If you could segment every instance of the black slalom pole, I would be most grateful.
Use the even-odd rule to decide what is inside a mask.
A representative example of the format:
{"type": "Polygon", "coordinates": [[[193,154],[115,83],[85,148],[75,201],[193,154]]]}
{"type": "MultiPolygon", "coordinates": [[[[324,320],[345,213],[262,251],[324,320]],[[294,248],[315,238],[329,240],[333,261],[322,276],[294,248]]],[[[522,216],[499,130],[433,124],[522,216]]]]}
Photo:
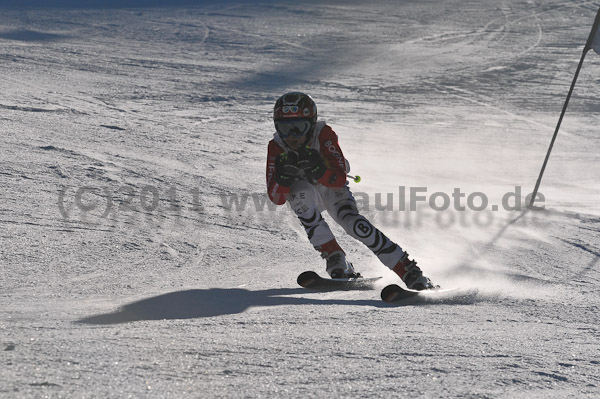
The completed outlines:
{"type": "Polygon", "coordinates": [[[592,44],[597,30],[600,23],[600,10],[599,10],[593,26],[585,46],[573,80],[565,102],[554,133],[542,167],[533,192],[531,198],[529,206],[533,207],[542,178],[555,142],[564,116],[572,94],[585,57],[588,51],[592,48],[592,44]]]}

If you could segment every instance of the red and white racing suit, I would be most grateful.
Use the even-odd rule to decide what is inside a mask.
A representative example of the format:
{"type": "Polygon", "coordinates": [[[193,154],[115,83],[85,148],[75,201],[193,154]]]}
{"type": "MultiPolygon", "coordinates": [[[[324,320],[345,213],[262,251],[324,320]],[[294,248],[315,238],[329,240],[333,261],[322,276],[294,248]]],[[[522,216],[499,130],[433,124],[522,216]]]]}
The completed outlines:
{"type": "Polygon", "coordinates": [[[322,210],[327,210],[331,217],[350,235],[364,244],[371,249],[384,265],[391,269],[405,256],[405,252],[370,223],[366,218],[359,214],[355,200],[349,189],[346,174],[350,169],[339,145],[336,133],[324,122],[318,122],[315,127],[314,132],[307,146],[319,151],[327,167],[326,171],[316,184],[312,184],[306,180],[297,180],[289,187],[279,185],[275,180],[276,171],[275,166],[277,155],[290,150],[278,134],[269,142],[266,172],[266,179],[269,198],[277,205],[282,205],[287,201],[298,217],[304,228],[312,245],[316,248],[336,238],[321,214],[322,210]]]}

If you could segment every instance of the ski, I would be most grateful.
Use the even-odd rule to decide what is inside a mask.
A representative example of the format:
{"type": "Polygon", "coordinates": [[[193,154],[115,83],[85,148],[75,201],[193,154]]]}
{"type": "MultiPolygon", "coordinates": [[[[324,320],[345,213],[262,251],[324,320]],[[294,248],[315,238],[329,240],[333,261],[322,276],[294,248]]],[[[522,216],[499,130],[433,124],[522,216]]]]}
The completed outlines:
{"type": "Polygon", "coordinates": [[[395,284],[392,284],[385,287],[381,292],[381,299],[388,303],[392,303],[404,301],[410,299],[417,299],[422,298],[422,299],[435,297],[438,294],[451,292],[457,289],[442,289],[438,287],[433,289],[425,290],[420,291],[403,288],[395,284]]]}
{"type": "Polygon", "coordinates": [[[365,278],[366,277],[346,278],[338,278],[334,279],[322,277],[313,271],[305,271],[298,276],[297,281],[299,285],[307,289],[320,290],[370,290],[375,289],[375,282],[381,279],[381,277],[365,278]]]}

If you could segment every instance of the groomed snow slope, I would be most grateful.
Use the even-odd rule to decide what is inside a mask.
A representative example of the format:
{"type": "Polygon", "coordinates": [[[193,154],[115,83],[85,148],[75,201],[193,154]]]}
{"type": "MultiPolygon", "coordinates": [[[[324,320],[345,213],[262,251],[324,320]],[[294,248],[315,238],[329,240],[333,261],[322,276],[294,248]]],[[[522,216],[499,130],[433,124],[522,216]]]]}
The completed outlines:
{"type": "MultiPolygon", "coordinates": [[[[301,2],[233,2],[184,8],[63,9],[5,9],[0,12],[0,377],[0,397],[257,397],[596,398],[600,394],[599,309],[600,206],[599,201],[600,56],[592,52],[587,57],[542,185],[546,211],[514,211],[514,200],[531,192],[599,4],[582,1],[449,1],[301,2]],[[316,99],[321,115],[338,133],[343,150],[363,182],[350,184],[369,219],[413,256],[436,284],[461,288],[456,295],[420,303],[392,306],[379,301],[379,291],[314,293],[295,286],[296,275],[309,268],[323,273],[324,265],[288,208],[269,206],[264,197],[265,148],[273,132],[271,113],[275,98],[289,90],[304,90],[316,99]],[[441,201],[458,189],[478,207],[484,194],[490,201],[486,211],[436,211],[422,200],[416,211],[400,211],[402,186],[441,201]]],[[[398,281],[369,251],[335,228],[351,261],[365,276],[384,275],[381,286],[398,281]]]]}

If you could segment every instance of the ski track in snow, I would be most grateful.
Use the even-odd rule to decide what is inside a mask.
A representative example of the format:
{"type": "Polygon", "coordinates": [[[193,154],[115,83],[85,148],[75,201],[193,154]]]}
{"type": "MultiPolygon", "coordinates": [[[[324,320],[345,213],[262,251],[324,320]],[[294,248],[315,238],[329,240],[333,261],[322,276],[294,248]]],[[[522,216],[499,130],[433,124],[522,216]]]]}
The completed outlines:
{"type": "MultiPolygon", "coordinates": [[[[533,187],[599,3],[595,1],[455,1],[408,2],[200,3],[194,7],[92,9],[14,8],[0,11],[0,134],[0,284],[0,398],[75,397],[234,397],[597,398],[600,394],[599,330],[600,234],[598,127],[600,58],[588,53],[541,187],[545,200],[545,211],[435,212],[424,204],[414,212],[398,212],[398,187],[427,187],[427,193],[484,192],[493,206],[518,185],[525,197],[533,187]],[[316,99],[321,117],[333,125],[355,173],[364,179],[350,188],[370,200],[362,212],[415,258],[434,282],[456,290],[410,302],[389,305],[379,300],[379,291],[310,292],[295,285],[296,276],[305,269],[324,273],[324,262],[309,245],[301,226],[286,206],[276,208],[264,201],[264,159],[273,128],[270,120],[274,99],[289,90],[304,90],[316,99]],[[392,211],[381,210],[388,193],[393,195],[392,211]]],[[[331,225],[353,264],[366,276],[383,275],[380,287],[399,281],[364,248],[331,225]]]]}

